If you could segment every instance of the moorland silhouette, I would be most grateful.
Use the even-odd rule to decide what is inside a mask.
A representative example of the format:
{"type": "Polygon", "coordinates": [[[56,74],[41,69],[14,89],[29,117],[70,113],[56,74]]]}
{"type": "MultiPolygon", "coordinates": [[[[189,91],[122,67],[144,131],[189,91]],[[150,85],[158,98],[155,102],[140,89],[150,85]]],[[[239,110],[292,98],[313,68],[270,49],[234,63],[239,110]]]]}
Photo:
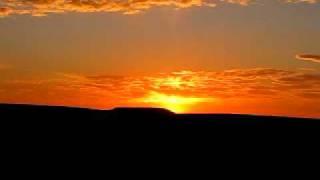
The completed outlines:
{"type": "Polygon", "coordinates": [[[281,128],[313,127],[320,126],[320,122],[316,119],[270,116],[246,115],[238,114],[177,114],[165,109],[159,108],[133,108],[123,107],[110,110],[101,110],[81,108],[68,107],[13,104],[0,104],[0,113],[2,117],[2,121],[9,122],[15,122],[26,125],[33,124],[36,126],[44,125],[50,127],[82,126],[80,125],[87,126],[91,125],[106,128],[112,127],[113,128],[139,129],[166,128],[203,128],[207,129],[232,128],[281,128]]]}

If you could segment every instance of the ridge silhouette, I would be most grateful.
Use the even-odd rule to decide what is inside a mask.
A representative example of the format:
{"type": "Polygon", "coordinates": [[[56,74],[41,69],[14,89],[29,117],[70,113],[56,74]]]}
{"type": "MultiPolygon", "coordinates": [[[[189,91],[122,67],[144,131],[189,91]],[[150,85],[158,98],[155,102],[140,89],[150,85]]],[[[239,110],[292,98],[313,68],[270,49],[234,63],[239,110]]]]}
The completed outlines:
{"type": "Polygon", "coordinates": [[[33,145],[38,146],[45,142],[54,142],[68,146],[72,143],[82,144],[83,142],[96,144],[105,143],[100,145],[103,146],[110,144],[117,145],[125,142],[130,144],[138,140],[142,140],[143,144],[153,142],[163,141],[170,142],[174,145],[177,142],[184,142],[187,144],[191,142],[221,142],[226,143],[229,141],[241,143],[245,139],[256,139],[259,141],[271,138],[279,143],[299,140],[302,136],[310,138],[319,137],[320,129],[320,119],[282,117],[229,114],[176,114],[168,110],[159,108],[117,108],[110,110],[100,110],[81,108],[50,106],[22,105],[12,104],[0,104],[0,126],[7,140],[11,143],[23,142],[28,146],[33,141],[33,145]]]}
{"type": "Polygon", "coordinates": [[[83,108],[66,107],[58,106],[22,105],[24,104],[0,104],[1,121],[8,122],[14,122],[26,124],[30,123],[51,124],[56,124],[60,123],[65,125],[81,123],[92,124],[98,123],[106,125],[139,126],[159,125],[166,126],[182,126],[197,127],[201,126],[205,127],[224,126],[261,126],[265,127],[272,126],[278,127],[283,126],[320,126],[320,119],[284,117],[272,116],[245,115],[237,114],[176,114],[166,109],[158,108],[142,108],[120,107],[109,110],[99,110],[83,108]]]}

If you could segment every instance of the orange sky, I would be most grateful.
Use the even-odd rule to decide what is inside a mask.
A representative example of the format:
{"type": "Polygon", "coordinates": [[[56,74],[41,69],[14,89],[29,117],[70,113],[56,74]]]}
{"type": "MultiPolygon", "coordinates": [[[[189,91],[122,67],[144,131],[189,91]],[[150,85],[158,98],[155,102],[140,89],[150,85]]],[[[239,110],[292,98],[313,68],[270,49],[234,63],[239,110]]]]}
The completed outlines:
{"type": "Polygon", "coordinates": [[[254,68],[256,69],[238,69],[215,72],[201,71],[181,71],[169,73],[163,73],[146,76],[121,76],[99,75],[88,75],[57,73],[48,78],[43,79],[39,78],[13,80],[2,83],[2,91],[0,100],[6,102],[13,102],[58,105],[78,106],[105,109],[121,106],[163,107],[179,113],[193,112],[194,113],[239,113],[262,114],[313,117],[319,117],[320,113],[320,108],[318,105],[320,102],[320,75],[310,70],[291,71],[272,69],[254,68]]]}
{"type": "Polygon", "coordinates": [[[320,117],[320,60],[319,37],[320,27],[319,19],[320,0],[143,0],[71,0],[0,0],[0,103],[17,103],[74,106],[107,109],[121,106],[162,107],[181,113],[236,113],[314,117],[320,117]]]}

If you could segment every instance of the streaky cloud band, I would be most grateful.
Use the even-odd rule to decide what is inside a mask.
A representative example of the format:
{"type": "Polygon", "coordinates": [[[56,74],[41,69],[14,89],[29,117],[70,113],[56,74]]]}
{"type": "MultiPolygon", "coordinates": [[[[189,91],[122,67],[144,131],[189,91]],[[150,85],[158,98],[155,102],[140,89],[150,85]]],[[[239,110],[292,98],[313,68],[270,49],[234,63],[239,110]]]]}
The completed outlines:
{"type": "MultiPolygon", "coordinates": [[[[21,15],[25,14],[35,16],[46,16],[53,13],[60,13],[76,12],[81,13],[104,12],[120,12],[123,14],[136,14],[149,9],[153,7],[162,6],[170,6],[178,9],[194,7],[215,7],[221,3],[228,3],[237,4],[245,6],[251,3],[260,0],[0,0],[0,17],[5,17],[11,15],[21,15]]],[[[297,3],[301,2],[310,3],[315,3],[320,2],[317,0],[282,0],[283,2],[288,3],[297,3]]]]}
{"type": "Polygon", "coordinates": [[[309,61],[317,63],[320,63],[320,55],[306,54],[298,54],[300,55],[296,55],[296,57],[298,60],[309,61]]]}

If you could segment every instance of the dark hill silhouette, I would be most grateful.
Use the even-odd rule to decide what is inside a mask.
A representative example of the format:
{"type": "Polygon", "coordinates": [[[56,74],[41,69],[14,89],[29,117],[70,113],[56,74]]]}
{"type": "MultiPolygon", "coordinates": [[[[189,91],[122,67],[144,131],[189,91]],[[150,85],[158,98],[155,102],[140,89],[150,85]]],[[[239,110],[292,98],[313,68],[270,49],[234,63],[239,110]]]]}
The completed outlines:
{"type": "MultiPolygon", "coordinates": [[[[165,109],[135,108],[118,108],[111,110],[98,110],[62,107],[19,105],[0,104],[0,114],[1,142],[4,158],[8,158],[8,162],[20,166],[27,171],[32,170],[36,173],[50,171],[49,175],[57,173],[60,168],[69,171],[74,168],[73,173],[78,174],[91,168],[100,169],[105,173],[114,172],[116,176],[138,171],[147,172],[150,168],[159,170],[154,175],[163,174],[168,166],[174,171],[181,168],[180,172],[186,173],[201,169],[201,174],[205,166],[212,173],[216,173],[213,168],[222,166],[229,173],[236,173],[238,177],[239,168],[250,173],[256,169],[248,168],[247,163],[256,168],[268,172],[270,167],[278,165],[279,159],[286,161],[285,156],[296,166],[297,154],[302,154],[303,158],[310,159],[315,157],[306,158],[312,148],[308,144],[318,144],[320,121],[315,119],[290,118],[261,116],[222,114],[175,114],[165,109]],[[297,148],[307,149],[308,153],[301,153],[297,148]],[[250,157],[256,161],[250,162],[250,157]],[[238,170],[234,171],[229,166],[238,170]],[[33,164],[40,166],[35,168],[33,164]],[[134,171],[123,171],[129,169],[134,171]]],[[[14,167],[5,162],[6,166],[14,167]]],[[[18,171],[15,167],[13,174],[18,171]]],[[[279,169],[283,168],[281,163],[279,169]]]]}
{"type": "Polygon", "coordinates": [[[0,104],[1,121],[7,123],[28,126],[37,127],[46,126],[49,128],[56,126],[60,128],[71,126],[80,126],[89,127],[89,126],[108,129],[109,128],[141,129],[158,128],[200,128],[204,129],[235,128],[300,128],[304,127],[313,128],[320,127],[320,119],[297,118],[268,116],[245,115],[233,114],[176,114],[168,110],[159,108],[116,108],[112,110],[99,110],[79,108],[52,106],[22,105],[6,104],[0,104]]]}
{"type": "Polygon", "coordinates": [[[152,143],[156,147],[160,147],[171,148],[181,144],[195,148],[205,145],[211,145],[227,147],[232,145],[231,149],[246,146],[256,146],[257,143],[264,144],[277,142],[277,147],[290,142],[295,145],[297,141],[305,143],[308,139],[311,143],[317,142],[320,134],[320,119],[314,119],[263,116],[228,114],[176,114],[164,109],[154,108],[116,108],[112,110],[99,110],[80,108],[45,106],[0,104],[0,127],[6,147],[14,147],[10,149],[16,153],[20,153],[28,147],[46,148],[58,151],[67,147],[77,146],[76,152],[80,148],[92,151],[100,149],[103,151],[112,147],[121,147],[114,151],[130,149],[131,150],[135,147],[149,147],[152,143]]]}

